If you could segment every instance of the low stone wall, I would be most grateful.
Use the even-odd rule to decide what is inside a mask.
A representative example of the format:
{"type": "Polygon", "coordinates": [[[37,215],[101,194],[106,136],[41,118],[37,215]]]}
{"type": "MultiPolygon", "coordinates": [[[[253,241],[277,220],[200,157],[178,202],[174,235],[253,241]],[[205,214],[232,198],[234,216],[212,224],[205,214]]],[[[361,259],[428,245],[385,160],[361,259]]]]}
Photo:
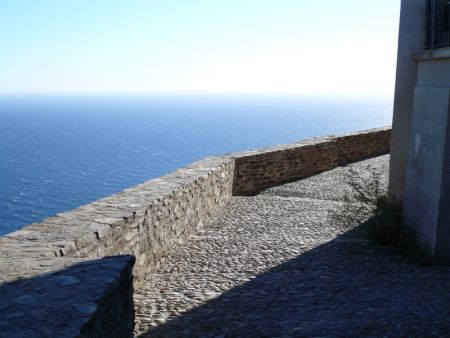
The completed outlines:
{"type": "Polygon", "coordinates": [[[375,129],[340,135],[335,137],[333,137],[335,144],[337,159],[337,165],[342,165],[383,154],[389,153],[391,141],[391,127],[375,129]]]}
{"type": "MultiPolygon", "coordinates": [[[[21,306],[21,297],[17,298],[14,290],[24,290],[29,287],[31,294],[34,287],[40,288],[43,279],[50,278],[53,274],[73,275],[70,264],[84,262],[90,266],[76,273],[76,283],[70,278],[62,286],[49,284],[45,294],[64,286],[62,298],[47,302],[48,306],[40,308],[41,301],[33,301],[29,308],[36,308],[42,318],[51,318],[55,308],[73,308],[72,304],[78,304],[72,312],[66,311],[67,318],[79,318],[73,321],[62,320],[61,326],[67,325],[67,333],[56,336],[72,337],[79,336],[90,336],[89,332],[101,332],[100,337],[131,337],[134,324],[133,317],[127,312],[118,310],[131,304],[132,310],[132,284],[124,281],[132,277],[130,265],[136,262],[133,273],[138,283],[145,274],[158,268],[168,254],[212,217],[220,211],[230,198],[232,190],[233,160],[226,157],[204,159],[174,172],[70,211],[45,219],[42,223],[32,224],[0,238],[0,281],[4,291],[0,293],[0,336],[21,330],[17,336],[44,337],[50,336],[35,325],[23,325],[28,319],[37,322],[21,306]],[[112,267],[103,277],[97,274],[98,256],[124,255],[134,259],[120,271],[112,267]],[[88,286],[95,289],[97,293],[85,292],[88,286]],[[80,293],[87,296],[78,300],[80,293]],[[99,284],[105,278],[110,282],[99,284]],[[76,312],[78,307],[86,312],[76,312]]],[[[51,326],[48,332],[58,332],[59,327],[51,326]]]]}
{"type": "MultiPolygon", "coordinates": [[[[50,260],[44,257],[36,258],[32,260],[19,253],[6,266],[2,255],[0,282],[0,338],[25,337],[33,338],[38,337],[132,337],[134,328],[133,279],[132,270],[134,262],[134,256],[120,256],[91,260],[64,258],[50,260]]],[[[14,243],[2,240],[2,254],[5,247],[14,251],[14,243]]]]}
{"type": "Polygon", "coordinates": [[[72,210],[46,219],[41,223],[33,224],[5,236],[20,243],[33,243],[33,250],[50,257],[65,257],[94,258],[112,255],[131,254],[136,257],[135,275],[139,281],[144,274],[158,268],[166,255],[193,233],[212,216],[221,210],[231,196],[233,163],[231,159],[217,157],[205,159],[169,174],[72,210]]]}
{"type": "Polygon", "coordinates": [[[331,169],[341,164],[389,152],[390,128],[384,128],[340,136],[333,136],[307,140],[292,144],[204,159],[174,172],[73,210],[45,219],[42,223],[32,224],[0,238],[0,337],[9,337],[20,331],[20,336],[45,337],[52,335],[70,337],[82,336],[119,337],[131,336],[133,323],[131,270],[134,264],[133,274],[138,284],[145,274],[158,268],[170,252],[184,241],[224,207],[233,194],[253,194],[264,188],[331,169]],[[47,323],[58,309],[62,309],[55,322],[47,323]],[[105,259],[98,259],[106,256],[116,256],[105,259]]]}
{"type": "Polygon", "coordinates": [[[264,189],[286,182],[310,176],[336,167],[347,163],[387,153],[390,149],[390,143],[391,129],[387,127],[337,136],[322,137],[285,145],[280,145],[268,148],[234,154],[235,162],[235,168],[233,188],[233,195],[253,195],[264,189]]]}

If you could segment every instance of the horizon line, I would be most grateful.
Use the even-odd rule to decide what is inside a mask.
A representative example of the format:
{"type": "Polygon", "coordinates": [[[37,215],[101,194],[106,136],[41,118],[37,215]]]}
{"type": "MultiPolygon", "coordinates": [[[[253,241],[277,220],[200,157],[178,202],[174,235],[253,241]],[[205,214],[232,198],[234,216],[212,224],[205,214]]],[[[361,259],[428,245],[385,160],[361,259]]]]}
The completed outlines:
{"type": "Polygon", "coordinates": [[[71,92],[0,92],[0,97],[4,97],[8,96],[13,97],[110,97],[112,96],[121,97],[201,97],[284,97],[353,97],[371,98],[384,97],[393,97],[394,93],[332,93],[328,92],[320,93],[314,93],[302,92],[296,93],[288,92],[284,93],[280,92],[247,92],[243,93],[233,92],[144,92],[138,91],[134,92],[128,91],[115,91],[71,92]]]}

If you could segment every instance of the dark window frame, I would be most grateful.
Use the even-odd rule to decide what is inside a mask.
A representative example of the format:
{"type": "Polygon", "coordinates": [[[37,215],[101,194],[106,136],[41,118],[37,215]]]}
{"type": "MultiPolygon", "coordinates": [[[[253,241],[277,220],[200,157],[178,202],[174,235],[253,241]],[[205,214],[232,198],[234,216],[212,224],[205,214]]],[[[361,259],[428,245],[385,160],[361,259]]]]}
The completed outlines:
{"type": "Polygon", "coordinates": [[[450,47],[450,0],[426,0],[426,35],[425,48],[426,50],[450,47]]]}

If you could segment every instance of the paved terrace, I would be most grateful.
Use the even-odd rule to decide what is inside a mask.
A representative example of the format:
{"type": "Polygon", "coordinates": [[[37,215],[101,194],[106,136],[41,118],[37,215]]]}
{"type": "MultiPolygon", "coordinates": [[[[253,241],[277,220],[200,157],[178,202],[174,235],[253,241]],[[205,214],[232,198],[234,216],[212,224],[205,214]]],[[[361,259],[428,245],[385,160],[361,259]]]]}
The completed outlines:
{"type": "Polygon", "coordinates": [[[350,230],[339,224],[332,224],[327,211],[341,207],[342,198],[348,189],[342,181],[350,167],[364,174],[368,166],[381,172],[386,186],[389,159],[386,155],[332,170],[306,179],[269,189],[254,197],[234,197],[223,212],[169,257],[158,272],[150,274],[135,292],[136,322],[136,335],[144,337],[284,337],[313,336],[448,336],[450,329],[450,267],[423,267],[416,265],[365,239],[357,230],[350,230]]]}

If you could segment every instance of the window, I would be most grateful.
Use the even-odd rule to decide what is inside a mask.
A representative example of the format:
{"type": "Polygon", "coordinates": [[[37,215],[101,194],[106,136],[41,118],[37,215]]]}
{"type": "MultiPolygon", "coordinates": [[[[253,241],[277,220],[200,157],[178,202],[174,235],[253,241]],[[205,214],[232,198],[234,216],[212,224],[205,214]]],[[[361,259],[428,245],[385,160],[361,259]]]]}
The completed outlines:
{"type": "Polygon", "coordinates": [[[427,17],[426,24],[426,36],[425,49],[434,49],[439,48],[450,47],[450,0],[427,0],[426,5],[426,13],[427,17]]]}

